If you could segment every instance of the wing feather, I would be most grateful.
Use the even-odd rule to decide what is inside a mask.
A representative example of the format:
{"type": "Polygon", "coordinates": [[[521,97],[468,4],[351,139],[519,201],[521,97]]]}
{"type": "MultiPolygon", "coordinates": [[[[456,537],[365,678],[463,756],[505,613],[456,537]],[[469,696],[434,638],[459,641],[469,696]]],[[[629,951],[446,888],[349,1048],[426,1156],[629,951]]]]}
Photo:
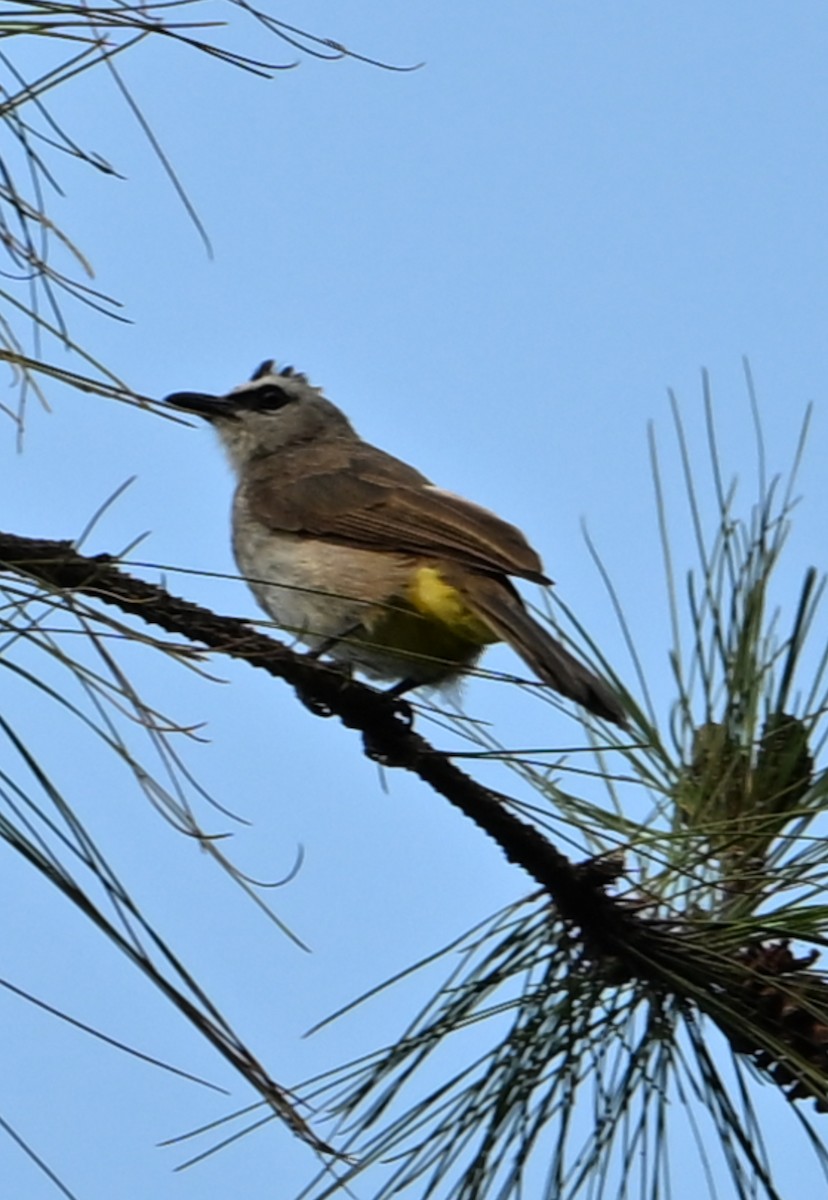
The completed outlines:
{"type": "Polygon", "coordinates": [[[252,463],[243,488],[248,515],[274,530],[307,534],[333,542],[447,560],[482,570],[506,573],[547,584],[540,559],[519,530],[486,509],[433,486],[428,479],[412,467],[370,445],[343,440],[290,448],[252,463]]]}

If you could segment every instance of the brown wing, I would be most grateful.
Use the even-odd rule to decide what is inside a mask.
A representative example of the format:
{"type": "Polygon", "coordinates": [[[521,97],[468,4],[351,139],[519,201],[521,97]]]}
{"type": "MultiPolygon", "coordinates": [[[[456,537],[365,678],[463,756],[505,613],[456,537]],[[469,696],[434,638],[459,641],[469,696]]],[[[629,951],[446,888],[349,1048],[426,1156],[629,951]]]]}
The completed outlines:
{"type": "Polygon", "coordinates": [[[445,559],[486,571],[496,571],[546,583],[540,560],[519,530],[485,509],[433,486],[425,476],[406,464],[365,443],[353,443],[342,441],[296,447],[250,464],[244,494],[251,516],[274,530],[306,533],[326,540],[379,550],[387,550],[445,559]]]}

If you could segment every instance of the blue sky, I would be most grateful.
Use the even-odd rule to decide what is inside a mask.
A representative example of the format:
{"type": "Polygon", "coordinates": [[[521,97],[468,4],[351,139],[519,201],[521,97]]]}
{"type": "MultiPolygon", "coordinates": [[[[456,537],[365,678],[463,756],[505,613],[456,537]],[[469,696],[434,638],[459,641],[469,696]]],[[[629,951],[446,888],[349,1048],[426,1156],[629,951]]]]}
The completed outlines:
{"type": "MultiPolygon", "coordinates": [[[[747,354],[756,380],[772,472],[788,467],[806,402],[816,405],[798,515],[777,597],[790,606],[805,567],[824,563],[828,270],[828,11],[818,3],[530,3],[514,8],[367,1],[357,6],[289,4],[273,14],[389,63],[426,65],[399,75],[352,61],[308,61],[265,82],[153,38],[122,59],[122,71],[210,235],[210,258],[114,87],[97,71],[60,90],[60,120],[78,141],[112,161],[125,178],[107,179],[58,160],[65,196],[52,198],[52,214],[95,265],[97,287],[122,301],[129,325],[68,308],[72,333],[141,395],[231,388],[268,356],[307,371],[367,437],[526,529],[562,595],[619,670],[633,680],[622,637],[580,532],[585,519],[616,585],[663,717],[669,712],[668,625],[646,445],[647,422],[670,447],[669,386],[678,393],[693,448],[702,456],[701,368],[709,369],[724,459],[750,499],[757,467],[741,359],[747,354]]],[[[217,664],[218,685],[179,671],[149,671],[125,654],[151,700],[210,740],[186,747],[187,763],[213,795],[252,824],[234,829],[232,854],[253,877],[280,878],[305,848],[300,874],[270,900],[314,952],[306,955],[278,935],[198,849],[159,819],[124,772],[83,746],[66,763],[66,730],[43,731],[44,708],[22,687],[10,707],[151,916],[280,1080],[291,1083],[391,1037],[408,1019],[402,999],[304,1043],[297,1039],[312,1022],[529,889],[491,846],[418,784],[365,763],[355,736],[300,709],[287,689],[233,664],[217,664]]],[[[3,976],[101,1029],[235,1089],[229,1102],[119,1057],[0,991],[4,1027],[15,1029],[0,1111],[81,1197],[190,1197],[246,1190],[288,1198],[308,1175],[310,1158],[284,1130],[261,1133],[184,1174],[170,1173],[183,1156],[154,1144],[248,1100],[232,1076],[124,961],[8,852],[0,892],[8,913],[3,976]]],[[[227,515],[233,482],[209,431],[172,425],[138,409],[54,389],[50,414],[31,406],[22,454],[10,422],[0,443],[3,527],[38,537],[73,537],[125,478],[137,479],[95,528],[88,549],[114,551],[149,530],[135,557],[158,565],[232,574],[227,515]]],[[[485,679],[468,684],[464,703],[510,745],[570,745],[576,726],[543,704],[516,711],[511,690],[485,679]]],[[[256,608],[241,582],[167,574],[172,589],[224,611],[253,616],[256,608]]],[[[10,1141],[0,1141],[0,1167],[9,1194],[39,1200],[57,1194],[10,1141]]],[[[272,62],[301,58],[233,9],[210,8],[232,18],[233,46],[272,62]]],[[[783,1184],[815,1181],[806,1158],[779,1165],[783,1184]]],[[[677,456],[667,450],[667,500],[682,513],[677,456]]],[[[677,563],[692,564],[692,541],[686,521],[674,531],[677,563]]],[[[486,664],[508,672],[516,661],[498,648],[486,664]]],[[[769,1110],[787,1130],[784,1102],[769,1093],[769,1110]]],[[[675,1184],[676,1200],[697,1195],[696,1180],[675,1184]]],[[[204,808],[204,823],[225,833],[228,821],[204,808]]],[[[80,364],[51,345],[47,352],[72,370],[80,364]]]]}

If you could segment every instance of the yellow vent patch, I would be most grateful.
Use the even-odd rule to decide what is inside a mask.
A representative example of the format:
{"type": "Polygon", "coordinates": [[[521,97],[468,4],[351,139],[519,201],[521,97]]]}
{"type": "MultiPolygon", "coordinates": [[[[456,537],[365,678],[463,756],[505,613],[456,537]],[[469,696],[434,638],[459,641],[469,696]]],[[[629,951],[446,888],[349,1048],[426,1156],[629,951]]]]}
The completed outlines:
{"type": "Polygon", "coordinates": [[[467,605],[460,591],[445,581],[438,570],[433,567],[419,567],[414,574],[407,589],[407,598],[416,611],[438,624],[443,626],[456,637],[479,646],[497,642],[499,638],[484,621],[479,618],[467,605]]]}

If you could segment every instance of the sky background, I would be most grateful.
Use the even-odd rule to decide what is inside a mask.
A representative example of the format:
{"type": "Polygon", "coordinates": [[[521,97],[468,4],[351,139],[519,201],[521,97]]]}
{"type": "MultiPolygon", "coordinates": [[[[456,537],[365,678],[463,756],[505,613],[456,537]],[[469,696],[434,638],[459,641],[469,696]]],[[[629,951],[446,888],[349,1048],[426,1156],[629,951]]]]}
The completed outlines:
{"type": "MultiPolygon", "coordinates": [[[[54,159],[64,195],[49,198],[52,215],[94,264],[97,287],[120,300],[130,323],[111,322],[78,306],[66,310],[73,335],[141,395],[229,390],[269,356],[308,372],[366,437],[524,528],[561,594],[623,677],[635,683],[622,634],[581,532],[585,520],[617,589],[662,719],[670,713],[669,628],[647,447],[650,420],[661,446],[678,569],[694,563],[667,396],[675,389],[698,463],[704,462],[701,368],[709,370],[723,460],[748,508],[755,491],[756,455],[741,356],[748,355],[756,381],[771,474],[789,467],[806,403],[816,408],[799,490],[803,497],[777,593],[789,613],[807,565],[824,566],[828,371],[828,10],[823,3],[527,3],[514,7],[367,0],[338,4],[278,4],[273,15],[393,65],[426,64],[410,74],[304,58],[233,8],[207,9],[234,22],[221,39],[266,61],[301,64],[266,81],[154,38],[121,59],[121,70],[208,231],[210,258],[137,125],[106,74],[92,71],[54,94],[64,129],[118,167],[124,179],[104,178],[70,160],[54,159]]],[[[253,877],[279,879],[305,849],[299,876],[269,899],[313,953],[282,938],[201,851],[159,818],[127,774],[24,687],[10,685],[5,704],[136,897],[279,1081],[290,1084],[394,1037],[429,988],[419,984],[308,1041],[299,1038],[312,1023],[530,889],[492,845],[417,782],[366,763],[356,735],[304,712],[286,687],[227,661],[214,664],[215,684],[123,652],[147,698],[210,740],[182,748],[188,765],[211,794],[251,824],[239,827],[204,805],[199,814],[214,833],[233,831],[232,856],[253,877]]],[[[83,1200],[295,1194],[314,1166],[308,1152],[275,1124],[185,1173],[171,1173],[187,1152],[154,1145],[250,1101],[240,1082],[133,969],[10,850],[0,872],[5,921],[2,977],[106,1032],[234,1090],[221,1098],[105,1049],[0,988],[0,1015],[8,1040],[0,1112],[83,1200]]],[[[140,409],[54,388],[48,413],[31,404],[22,453],[12,423],[0,424],[2,527],[27,535],[71,539],[126,478],[136,481],[96,525],[86,549],[115,552],[147,530],[135,559],[164,566],[170,589],[221,611],[257,615],[242,582],[171,573],[174,567],[233,575],[227,523],[233,481],[208,430],[172,424],[140,409]]],[[[509,746],[568,745],[579,735],[571,719],[492,680],[472,681],[463,701],[509,746]]],[[[0,1138],[3,1194],[45,1200],[58,1194],[9,1139],[0,1138]]],[[[808,1157],[777,1156],[781,1189],[824,1187],[808,1157]]],[[[783,1140],[794,1129],[785,1103],[769,1089],[760,1099],[783,1140]]],[[[699,1196],[696,1176],[675,1180],[675,1200],[699,1196]]],[[[485,660],[496,671],[519,669],[500,647],[485,660]]],[[[83,364],[48,344],[47,355],[72,370],[83,364]]]]}

